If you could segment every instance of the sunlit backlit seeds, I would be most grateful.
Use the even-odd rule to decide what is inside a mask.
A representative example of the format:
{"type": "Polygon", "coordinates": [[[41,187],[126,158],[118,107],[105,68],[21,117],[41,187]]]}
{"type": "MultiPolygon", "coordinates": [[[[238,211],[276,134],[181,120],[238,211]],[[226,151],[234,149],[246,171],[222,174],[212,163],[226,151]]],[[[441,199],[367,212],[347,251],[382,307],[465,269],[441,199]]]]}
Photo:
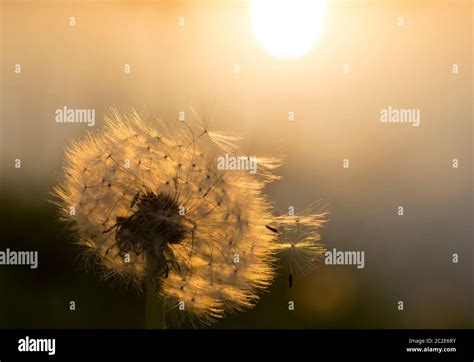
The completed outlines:
{"type": "Polygon", "coordinates": [[[245,170],[219,170],[216,166],[216,158],[224,153],[240,154],[236,144],[239,138],[233,135],[212,131],[206,122],[201,121],[191,124],[184,121],[168,126],[158,120],[150,121],[133,111],[128,117],[112,110],[105,120],[104,129],[72,144],[65,152],[64,176],[54,190],[64,219],[69,221],[76,234],[86,260],[98,265],[104,279],[115,277],[141,290],[148,280],[164,300],[168,311],[185,312],[199,321],[210,322],[228,313],[251,307],[256,303],[260,292],[266,290],[271,283],[277,270],[277,260],[280,255],[289,273],[297,274],[313,266],[316,259],[323,251],[317,230],[325,220],[325,214],[313,210],[298,216],[272,216],[273,205],[264,192],[265,185],[278,178],[272,173],[282,162],[274,157],[257,157],[258,171],[255,175],[245,170]]]}
{"type": "Polygon", "coordinates": [[[315,267],[325,249],[322,244],[318,243],[320,239],[320,235],[317,230],[327,221],[327,213],[322,205],[315,204],[300,213],[292,215],[286,215],[276,216],[277,223],[280,225],[279,232],[283,235],[275,242],[275,248],[278,252],[280,259],[282,263],[291,275],[301,275],[315,267]]]}

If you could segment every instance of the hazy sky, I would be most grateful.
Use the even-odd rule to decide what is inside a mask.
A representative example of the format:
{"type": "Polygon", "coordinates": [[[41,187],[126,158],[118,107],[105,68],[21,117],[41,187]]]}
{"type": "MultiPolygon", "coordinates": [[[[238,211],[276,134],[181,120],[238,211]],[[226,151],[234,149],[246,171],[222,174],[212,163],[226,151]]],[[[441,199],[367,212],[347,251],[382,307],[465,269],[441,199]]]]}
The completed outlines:
{"type": "MultiPolygon", "coordinates": [[[[284,154],[287,162],[280,172],[285,178],[268,189],[281,211],[292,205],[301,210],[311,200],[322,199],[328,203],[332,220],[321,235],[328,248],[366,250],[366,269],[345,274],[339,286],[358,282],[361,289],[367,284],[383,290],[381,303],[389,304],[405,298],[410,306],[405,318],[425,326],[436,325],[428,316],[447,307],[455,313],[449,323],[455,324],[472,317],[472,134],[472,1],[327,1],[325,20],[321,38],[312,51],[304,57],[288,61],[279,60],[266,53],[257,42],[252,30],[247,1],[118,2],[110,1],[2,1],[2,118],[1,137],[3,193],[26,196],[41,203],[61,173],[63,149],[69,142],[102,125],[102,115],[110,106],[125,110],[132,106],[170,122],[178,122],[178,114],[193,105],[200,109],[214,102],[215,128],[228,129],[251,136],[250,148],[256,152],[284,154]],[[55,123],[55,110],[64,106],[96,109],[97,125],[55,123]],[[380,123],[380,111],[389,107],[419,110],[421,125],[380,123]],[[462,263],[452,266],[451,254],[460,253],[462,263]],[[399,217],[396,213],[399,205],[405,206],[405,216],[399,217]],[[22,159],[22,169],[14,169],[14,159],[22,159]],[[70,15],[76,17],[76,26],[69,26],[70,15]],[[124,74],[124,64],[130,64],[131,74],[124,74]],[[460,167],[453,170],[452,159],[458,159],[460,167]],[[350,161],[349,169],[343,169],[344,158],[350,161]],[[21,74],[15,73],[15,64],[21,64],[21,74]],[[179,17],[184,16],[185,26],[179,26],[179,17]],[[453,73],[453,64],[458,64],[459,73],[453,73]],[[26,192],[37,191],[37,200],[26,192]],[[289,112],[294,112],[294,121],[288,119],[289,112]]],[[[441,325],[446,317],[439,315],[441,325]]]]}

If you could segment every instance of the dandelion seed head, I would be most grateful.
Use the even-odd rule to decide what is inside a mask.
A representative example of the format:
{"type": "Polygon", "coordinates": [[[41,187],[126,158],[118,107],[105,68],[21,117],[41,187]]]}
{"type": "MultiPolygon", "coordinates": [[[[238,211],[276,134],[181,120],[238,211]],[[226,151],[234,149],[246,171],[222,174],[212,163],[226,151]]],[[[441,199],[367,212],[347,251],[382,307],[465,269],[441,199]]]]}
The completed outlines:
{"type": "Polygon", "coordinates": [[[70,220],[86,258],[92,258],[100,264],[103,279],[118,278],[140,290],[152,274],[169,310],[174,311],[184,302],[186,312],[200,320],[209,322],[229,313],[252,307],[258,299],[259,293],[267,289],[275,275],[276,255],[281,252],[291,264],[291,268],[304,269],[321,249],[318,234],[313,231],[324,222],[324,215],[307,213],[298,219],[272,216],[272,205],[263,191],[266,183],[278,178],[272,173],[282,162],[267,156],[258,159],[262,172],[255,176],[244,170],[223,171],[216,168],[216,156],[225,152],[237,152],[237,136],[211,131],[206,124],[193,126],[181,121],[171,129],[159,120],[147,120],[134,111],[126,116],[112,110],[105,120],[104,129],[81,140],[73,142],[66,150],[64,176],[54,191],[64,219],[70,220]],[[282,234],[278,235],[267,228],[268,224],[276,224],[282,234]],[[294,226],[303,232],[292,239],[289,234],[294,226]],[[71,206],[75,209],[74,215],[69,214],[71,206]]]}

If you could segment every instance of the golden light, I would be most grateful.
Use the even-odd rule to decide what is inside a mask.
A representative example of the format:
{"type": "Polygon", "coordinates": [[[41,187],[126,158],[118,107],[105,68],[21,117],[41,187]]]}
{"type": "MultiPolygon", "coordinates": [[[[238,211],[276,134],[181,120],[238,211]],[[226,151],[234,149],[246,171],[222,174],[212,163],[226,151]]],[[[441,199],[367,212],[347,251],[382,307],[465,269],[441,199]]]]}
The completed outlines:
{"type": "Polygon", "coordinates": [[[250,7],[253,28],[259,43],[264,47],[267,52],[276,57],[284,59],[297,58],[306,54],[314,47],[320,36],[324,19],[324,15],[325,5],[324,0],[251,0],[250,7]]]}

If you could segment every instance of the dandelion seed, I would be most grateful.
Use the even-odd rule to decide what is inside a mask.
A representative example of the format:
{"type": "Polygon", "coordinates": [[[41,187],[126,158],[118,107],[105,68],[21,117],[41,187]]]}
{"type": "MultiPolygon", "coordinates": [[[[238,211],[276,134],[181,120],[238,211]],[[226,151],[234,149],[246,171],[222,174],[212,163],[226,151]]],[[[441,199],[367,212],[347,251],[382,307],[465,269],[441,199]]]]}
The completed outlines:
{"type": "Polygon", "coordinates": [[[323,206],[317,204],[313,204],[298,215],[281,215],[276,217],[273,223],[277,225],[277,229],[280,235],[276,243],[273,244],[276,252],[279,256],[281,261],[293,277],[293,275],[301,275],[315,267],[323,254],[325,250],[323,245],[319,243],[321,236],[317,230],[326,222],[328,213],[323,206]]]}
{"type": "Polygon", "coordinates": [[[252,307],[258,299],[260,293],[268,288],[275,276],[277,256],[281,255],[291,274],[308,269],[322,251],[317,230],[325,220],[326,213],[316,213],[312,209],[298,217],[272,216],[273,205],[264,193],[266,183],[278,178],[272,173],[282,162],[269,156],[258,158],[263,171],[254,175],[241,170],[226,171],[218,170],[215,163],[216,155],[231,150],[236,153],[238,137],[209,130],[206,124],[191,125],[184,121],[169,129],[161,121],[147,121],[134,110],[128,117],[112,111],[106,118],[104,130],[75,142],[66,150],[64,176],[54,191],[64,219],[70,221],[83,250],[86,263],[98,263],[105,279],[117,277],[141,290],[149,279],[164,301],[169,311],[178,310],[181,304],[189,315],[203,322],[210,322],[228,313],[252,307]],[[69,215],[72,205],[76,210],[75,215],[69,215]],[[129,160],[129,167],[124,166],[124,160],[129,160]],[[236,254],[240,262],[234,263],[236,254]]]}

